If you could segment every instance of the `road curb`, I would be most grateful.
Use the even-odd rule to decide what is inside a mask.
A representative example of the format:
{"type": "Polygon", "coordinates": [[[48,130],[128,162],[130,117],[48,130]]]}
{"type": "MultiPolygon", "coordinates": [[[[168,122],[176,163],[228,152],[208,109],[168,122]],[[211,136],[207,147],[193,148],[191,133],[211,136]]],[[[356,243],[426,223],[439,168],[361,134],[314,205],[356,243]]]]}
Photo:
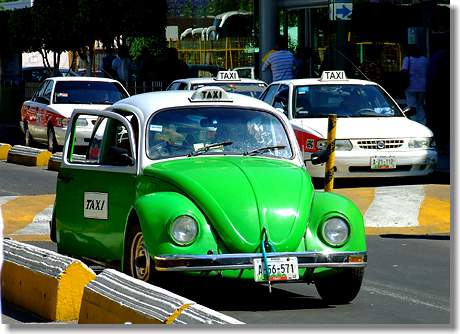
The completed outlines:
{"type": "Polygon", "coordinates": [[[112,269],[106,269],[85,287],[83,297],[79,320],[79,324],[121,324],[125,323],[140,324],[206,325],[232,325],[244,323],[216,311],[212,310],[171,292],[161,288],[136,279],[112,269]]]}
{"type": "Polygon", "coordinates": [[[48,162],[48,170],[57,171],[58,171],[62,161],[62,152],[56,152],[58,153],[54,153],[50,158],[48,162]]]}
{"type": "Polygon", "coordinates": [[[0,160],[7,160],[8,154],[11,148],[11,145],[9,144],[4,143],[0,143],[0,160]]]}
{"type": "Polygon", "coordinates": [[[50,321],[76,321],[81,324],[123,324],[204,325],[228,325],[245,324],[238,320],[208,308],[169,291],[136,279],[112,269],[105,269],[98,275],[81,261],[41,248],[5,238],[3,244],[2,297],[10,303],[50,321]]]}
{"type": "Polygon", "coordinates": [[[50,159],[52,155],[48,150],[35,148],[19,145],[14,145],[9,151],[7,157],[7,162],[12,163],[29,166],[47,166],[50,159]]]}
{"type": "Polygon", "coordinates": [[[3,239],[3,254],[4,258],[2,274],[2,297],[11,303],[51,321],[69,321],[78,319],[84,287],[96,277],[95,273],[80,261],[41,248],[11,240],[3,239]]]}

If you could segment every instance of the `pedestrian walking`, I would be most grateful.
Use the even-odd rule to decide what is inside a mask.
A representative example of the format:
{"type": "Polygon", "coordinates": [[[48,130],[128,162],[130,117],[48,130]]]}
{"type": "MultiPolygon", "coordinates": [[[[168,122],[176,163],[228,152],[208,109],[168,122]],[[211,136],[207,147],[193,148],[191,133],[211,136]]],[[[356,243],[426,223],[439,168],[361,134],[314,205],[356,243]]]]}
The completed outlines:
{"type": "Polygon", "coordinates": [[[295,79],[295,67],[296,61],[294,56],[291,52],[287,50],[287,38],[279,37],[275,46],[275,51],[270,54],[263,63],[262,67],[262,71],[270,70],[272,74],[272,81],[295,79]]]}
{"type": "Polygon", "coordinates": [[[426,124],[426,117],[424,105],[425,103],[426,83],[427,59],[415,45],[409,45],[408,54],[403,60],[402,69],[404,71],[408,71],[409,75],[409,85],[405,90],[406,102],[409,107],[416,109],[416,114],[411,118],[414,120],[422,124],[426,124]]]}

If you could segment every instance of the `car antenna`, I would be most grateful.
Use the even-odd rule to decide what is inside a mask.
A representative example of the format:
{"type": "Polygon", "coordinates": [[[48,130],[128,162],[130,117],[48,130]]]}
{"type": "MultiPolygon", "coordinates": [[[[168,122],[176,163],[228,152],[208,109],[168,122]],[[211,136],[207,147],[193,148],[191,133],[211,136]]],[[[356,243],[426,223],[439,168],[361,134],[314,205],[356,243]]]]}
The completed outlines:
{"type": "Polygon", "coordinates": [[[344,54],[339,50],[333,46],[332,47],[334,51],[335,51],[349,62],[367,81],[371,81],[359,68],[359,67],[354,64],[352,60],[351,60],[344,54]]]}

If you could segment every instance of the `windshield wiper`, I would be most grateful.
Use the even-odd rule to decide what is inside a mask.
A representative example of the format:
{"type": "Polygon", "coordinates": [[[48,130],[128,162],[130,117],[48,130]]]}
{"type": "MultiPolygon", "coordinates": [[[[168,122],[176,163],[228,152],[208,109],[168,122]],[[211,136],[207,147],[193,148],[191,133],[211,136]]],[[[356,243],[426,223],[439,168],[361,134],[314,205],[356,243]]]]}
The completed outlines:
{"type": "Polygon", "coordinates": [[[198,148],[198,149],[193,151],[188,154],[188,157],[195,156],[205,153],[211,149],[220,146],[227,146],[233,144],[233,142],[231,141],[226,141],[222,142],[214,143],[208,145],[204,145],[203,147],[198,148]]]}
{"type": "Polygon", "coordinates": [[[258,148],[248,152],[243,153],[243,155],[247,156],[251,156],[256,155],[260,153],[263,153],[270,150],[275,149],[286,149],[286,145],[277,145],[275,146],[269,146],[258,148]]]}

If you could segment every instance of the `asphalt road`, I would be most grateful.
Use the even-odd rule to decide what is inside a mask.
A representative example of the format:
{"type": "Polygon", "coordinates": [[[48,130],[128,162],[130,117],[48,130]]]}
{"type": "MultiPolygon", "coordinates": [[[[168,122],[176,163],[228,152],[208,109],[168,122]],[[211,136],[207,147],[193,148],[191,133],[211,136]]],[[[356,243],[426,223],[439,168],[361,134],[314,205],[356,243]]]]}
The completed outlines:
{"type": "MultiPolygon", "coordinates": [[[[314,286],[301,283],[277,285],[270,296],[267,286],[247,282],[238,284],[216,280],[193,281],[181,278],[158,284],[171,291],[251,325],[258,327],[266,325],[270,327],[283,326],[307,328],[345,325],[377,328],[392,325],[401,326],[430,325],[438,328],[447,327],[451,320],[451,286],[450,273],[451,245],[449,236],[418,236],[385,235],[368,237],[369,263],[360,293],[351,304],[336,306],[326,305],[319,297],[314,286]]],[[[39,323],[44,321],[11,305],[5,304],[2,310],[4,323],[39,323]]],[[[48,242],[34,242],[33,244],[49,249],[55,249],[55,244],[48,242]]]]}
{"type": "Polygon", "coordinates": [[[24,166],[5,162],[6,161],[0,161],[0,196],[38,195],[39,194],[54,194],[56,190],[57,173],[54,171],[50,171],[45,168],[24,166]]]}
{"type": "MultiPolygon", "coordinates": [[[[451,266],[451,244],[449,235],[420,236],[414,235],[380,235],[368,236],[369,262],[361,291],[351,305],[330,306],[323,303],[313,286],[302,283],[275,286],[270,296],[267,287],[249,282],[242,284],[235,284],[219,281],[191,282],[182,278],[173,282],[162,283],[163,287],[244,322],[258,326],[267,325],[271,328],[281,325],[307,328],[340,325],[375,327],[390,325],[421,325],[446,326],[450,323],[452,295],[451,266]]],[[[34,167],[28,167],[0,162],[0,196],[54,194],[57,173],[34,167]]],[[[7,324],[22,323],[40,323],[44,321],[31,314],[3,302],[2,309],[2,321],[7,324]]],[[[348,181],[336,183],[337,187],[349,187],[382,186],[389,183],[395,184],[395,180],[370,180],[356,182],[348,181]]],[[[413,184],[424,180],[400,179],[397,184],[413,184]]],[[[47,242],[34,243],[46,248],[55,249],[54,244],[47,242]]],[[[431,178],[426,182],[433,183],[431,178]]]]}

